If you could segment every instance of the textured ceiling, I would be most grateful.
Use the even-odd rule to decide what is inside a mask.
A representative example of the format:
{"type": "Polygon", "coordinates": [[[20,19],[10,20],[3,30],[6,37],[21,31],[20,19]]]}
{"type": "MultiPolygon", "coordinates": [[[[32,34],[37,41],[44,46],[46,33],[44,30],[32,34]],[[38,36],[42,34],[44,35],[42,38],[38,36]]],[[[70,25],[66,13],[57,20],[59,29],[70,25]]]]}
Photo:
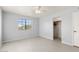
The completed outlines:
{"type": "Polygon", "coordinates": [[[40,17],[46,15],[50,13],[56,13],[61,11],[68,10],[70,8],[72,7],[57,6],[41,6],[41,9],[44,10],[46,11],[44,11],[40,14],[35,14],[35,7],[37,6],[1,6],[2,10],[5,11],[14,13],[26,16],[35,17],[40,17]]]}

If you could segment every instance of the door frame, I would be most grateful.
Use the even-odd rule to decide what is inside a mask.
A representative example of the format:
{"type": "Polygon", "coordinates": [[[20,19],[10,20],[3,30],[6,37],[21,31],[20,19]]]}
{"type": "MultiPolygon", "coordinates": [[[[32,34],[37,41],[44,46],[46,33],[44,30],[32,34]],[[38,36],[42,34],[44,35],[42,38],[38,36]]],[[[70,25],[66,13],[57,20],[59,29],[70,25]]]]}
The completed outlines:
{"type": "MultiPolygon", "coordinates": [[[[53,17],[53,21],[52,19],[53,25],[55,21],[60,21],[61,23],[61,43],[62,41],[62,18],[58,16],[59,17],[53,17]]],[[[54,24],[53,26],[53,41],[54,39],[54,24]]]]}

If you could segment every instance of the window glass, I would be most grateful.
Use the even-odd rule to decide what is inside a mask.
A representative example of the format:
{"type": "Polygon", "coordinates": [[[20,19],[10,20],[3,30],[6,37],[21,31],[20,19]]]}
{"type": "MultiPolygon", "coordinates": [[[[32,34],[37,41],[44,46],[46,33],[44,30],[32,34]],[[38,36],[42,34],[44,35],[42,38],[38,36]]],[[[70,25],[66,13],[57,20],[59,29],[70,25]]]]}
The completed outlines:
{"type": "Polygon", "coordinates": [[[27,18],[22,18],[18,20],[17,21],[18,26],[17,26],[19,30],[25,30],[33,28],[32,27],[32,20],[26,19],[27,18]]]}

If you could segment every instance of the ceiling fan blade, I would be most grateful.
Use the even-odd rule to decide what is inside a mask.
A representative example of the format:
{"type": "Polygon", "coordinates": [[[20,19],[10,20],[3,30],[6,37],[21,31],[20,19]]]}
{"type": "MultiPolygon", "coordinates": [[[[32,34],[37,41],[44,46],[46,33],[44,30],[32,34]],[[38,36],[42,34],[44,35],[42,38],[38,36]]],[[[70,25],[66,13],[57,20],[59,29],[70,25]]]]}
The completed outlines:
{"type": "Polygon", "coordinates": [[[35,9],[35,13],[39,14],[47,11],[48,9],[44,7],[40,6],[36,6],[35,9]]]}

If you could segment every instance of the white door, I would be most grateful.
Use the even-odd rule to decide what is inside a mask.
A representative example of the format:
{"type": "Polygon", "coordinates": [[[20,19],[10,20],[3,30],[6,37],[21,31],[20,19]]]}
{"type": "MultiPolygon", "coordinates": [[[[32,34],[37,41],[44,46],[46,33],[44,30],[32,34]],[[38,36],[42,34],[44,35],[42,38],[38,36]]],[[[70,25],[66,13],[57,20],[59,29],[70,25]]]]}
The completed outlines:
{"type": "Polygon", "coordinates": [[[79,48],[79,12],[74,12],[73,15],[73,28],[74,40],[74,46],[78,46],[79,48]]]}

